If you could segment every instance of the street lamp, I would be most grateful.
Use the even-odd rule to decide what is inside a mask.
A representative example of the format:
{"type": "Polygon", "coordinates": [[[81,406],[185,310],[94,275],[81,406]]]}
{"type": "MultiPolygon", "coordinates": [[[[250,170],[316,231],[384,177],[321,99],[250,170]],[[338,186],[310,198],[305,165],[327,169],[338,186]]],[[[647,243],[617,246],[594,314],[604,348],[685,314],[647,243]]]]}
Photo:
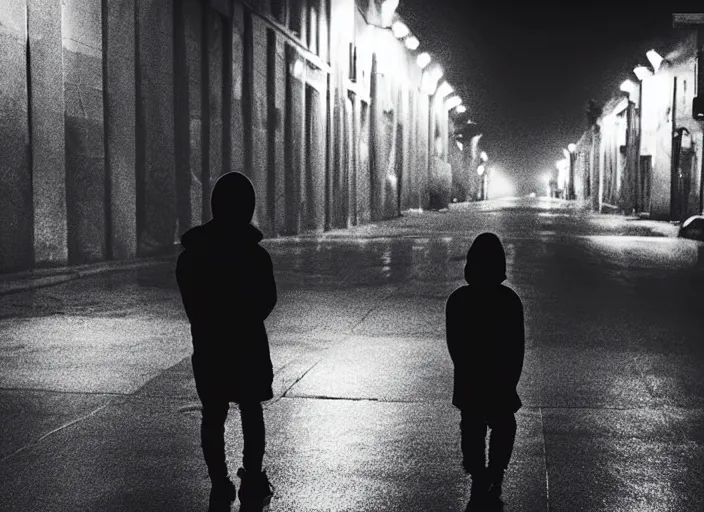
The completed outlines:
{"type": "Polygon", "coordinates": [[[456,107],[455,111],[459,114],[465,113],[467,110],[465,106],[461,104],[456,107]]]}
{"type": "Polygon", "coordinates": [[[392,25],[391,29],[394,36],[398,39],[402,39],[408,35],[410,31],[407,25],[401,21],[397,19],[392,25]]]}
{"type": "Polygon", "coordinates": [[[631,80],[627,79],[620,85],[620,90],[630,95],[635,89],[635,85],[631,80]]]}
{"type": "Polygon", "coordinates": [[[458,96],[451,96],[446,102],[446,107],[448,111],[453,109],[458,106],[462,104],[462,99],[458,96]]]}
{"type": "Polygon", "coordinates": [[[653,71],[648,67],[643,65],[639,65],[635,67],[633,71],[637,78],[641,81],[648,77],[653,75],[653,71]]]}
{"type": "Polygon", "coordinates": [[[399,4],[399,0],[384,0],[384,1],[381,7],[381,16],[382,22],[384,27],[388,27],[391,23],[393,19],[396,10],[399,4]]]}
{"type": "Polygon", "coordinates": [[[483,163],[484,162],[488,161],[488,156],[486,152],[482,151],[480,155],[480,159],[483,163]]]}
{"type": "Polygon", "coordinates": [[[652,49],[646,52],[646,56],[651,64],[654,72],[656,73],[664,60],[664,58],[657,53],[654,49],[652,49]]]}
{"type": "Polygon", "coordinates": [[[446,81],[444,81],[438,88],[436,94],[443,98],[454,92],[454,88],[446,81]]]}
{"type": "Polygon", "coordinates": [[[419,47],[420,43],[417,37],[413,36],[409,36],[411,37],[406,38],[404,42],[407,49],[413,51],[417,49],[419,47]]]}
{"type": "Polygon", "coordinates": [[[428,66],[428,65],[431,61],[431,57],[427,52],[423,52],[417,56],[416,61],[417,65],[422,69],[423,69],[428,66]]]}

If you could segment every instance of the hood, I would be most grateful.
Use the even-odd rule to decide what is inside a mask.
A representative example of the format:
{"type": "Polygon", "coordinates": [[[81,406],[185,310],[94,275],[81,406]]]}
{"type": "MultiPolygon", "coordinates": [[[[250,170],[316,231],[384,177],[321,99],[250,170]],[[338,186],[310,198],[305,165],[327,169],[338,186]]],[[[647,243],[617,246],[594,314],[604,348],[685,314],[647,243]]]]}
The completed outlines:
{"type": "Polygon", "coordinates": [[[470,284],[493,285],[497,285],[506,280],[506,259],[505,252],[500,240],[494,233],[483,233],[476,237],[467,254],[467,259],[464,272],[465,279],[470,284]]]}
{"type": "Polygon", "coordinates": [[[258,244],[263,238],[262,232],[257,228],[251,224],[239,225],[234,225],[212,220],[202,225],[194,227],[183,234],[180,239],[183,247],[188,250],[197,250],[214,245],[223,245],[258,244]]]}

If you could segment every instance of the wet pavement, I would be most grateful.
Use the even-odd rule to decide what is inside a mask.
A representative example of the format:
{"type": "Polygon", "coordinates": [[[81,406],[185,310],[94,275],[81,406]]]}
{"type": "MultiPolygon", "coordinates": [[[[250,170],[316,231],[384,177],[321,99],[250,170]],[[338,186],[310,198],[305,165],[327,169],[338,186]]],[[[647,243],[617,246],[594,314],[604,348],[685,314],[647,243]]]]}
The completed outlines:
{"type": "MultiPolygon", "coordinates": [[[[704,511],[704,250],[704,243],[675,238],[676,226],[590,214],[561,201],[523,199],[456,205],[445,212],[408,212],[399,219],[329,233],[264,241],[274,260],[280,300],[268,322],[275,373],[275,398],[265,406],[268,440],[265,464],[276,491],[271,511],[463,511],[468,497],[468,481],[460,467],[458,411],[451,406],[452,370],[444,339],[444,301],[461,282],[464,257],[473,237],[485,230],[495,231],[504,241],[509,265],[507,282],[524,300],[528,349],[519,391],[523,400],[513,461],[505,482],[505,511],[704,511]]],[[[191,511],[206,510],[209,487],[198,439],[199,411],[190,369],[190,338],[169,261],[145,268],[86,275],[58,285],[0,296],[0,511],[191,511]]],[[[228,454],[232,473],[238,468],[241,450],[238,416],[228,418],[228,454]]]]}

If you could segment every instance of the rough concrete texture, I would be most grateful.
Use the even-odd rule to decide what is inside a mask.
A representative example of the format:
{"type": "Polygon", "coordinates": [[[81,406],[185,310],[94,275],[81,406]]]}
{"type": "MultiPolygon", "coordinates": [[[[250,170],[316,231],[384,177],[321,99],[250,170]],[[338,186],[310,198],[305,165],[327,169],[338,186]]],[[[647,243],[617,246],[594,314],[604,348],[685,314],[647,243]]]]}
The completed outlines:
{"type": "Polygon", "coordinates": [[[105,259],[106,254],[106,220],[105,159],[103,111],[102,34],[101,2],[97,0],[84,1],[68,0],[62,3],[63,67],[65,94],[66,190],[69,261],[77,264],[105,259]]]}
{"type": "Polygon", "coordinates": [[[29,58],[31,82],[31,106],[32,182],[34,217],[34,258],[37,265],[55,265],[66,264],[68,260],[67,240],[65,140],[64,111],[65,113],[62,56],[61,0],[30,0],[27,5],[29,58]]]}
{"type": "Polygon", "coordinates": [[[29,267],[33,261],[32,224],[32,207],[33,203],[29,151],[29,141],[26,54],[26,2],[22,0],[0,0],[0,67],[3,71],[0,75],[0,165],[0,238],[0,271],[10,271],[29,267]]]}
{"type": "Polygon", "coordinates": [[[137,3],[139,68],[138,90],[139,114],[137,119],[139,144],[137,162],[137,177],[142,180],[143,194],[142,212],[138,212],[138,254],[144,256],[170,250],[176,237],[176,205],[174,147],[173,47],[173,3],[156,0],[144,0],[137,3]]]}
{"type": "Polygon", "coordinates": [[[135,257],[137,248],[136,207],[136,140],[135,46],[134,2],[107,2],[107,36],[105,53],[106,73],[106,117],[105,121],[107,158],[106,164],[109,171],[110,209],[111,256],[117,259],[127,259],[135,257]]]}
{"type": "MultiPolygon", "coordinates": [[[[463,511],[470,487],[460,465],[459,413],[451,406],[452,370],[444,339],[444,303],[451,290],[462,284],[466,249],[477,234],[488,229],[500,235],[507,251],[509,285],[523,298],[526,323],[526,357],[519,389],[524,405],[517,415],[517,442],[504,487],[505,512],[586,512],[703,510],[700,483],[704,477],[704,392],[701,308],[699,299],[704,281],[704,251],[698,242],[631,231],[634,222],[585,213],[560,200],[500,200],[454,207],[448,212],[409,213],[402,218],[320,236],[282,238],[263,242],[273,257],[280,301],[267,322],[275,374],[275,399],[266,404],[267,446],[265,464],[276,490],[270,511],[463,511]]],[[[189,334],[170,263],[139,270],[89,276],[62,285],[13,295],[0,306],[0,416],[4,435],[0,437],[0,480],[3,510],[176,511],[206,510],[209,485],[199,446],[199,408],[191,374],[189,334]]],[[[242,448],[239,417],[233,409],[226,425],[229,468],[236,471],[242,448]]]]}

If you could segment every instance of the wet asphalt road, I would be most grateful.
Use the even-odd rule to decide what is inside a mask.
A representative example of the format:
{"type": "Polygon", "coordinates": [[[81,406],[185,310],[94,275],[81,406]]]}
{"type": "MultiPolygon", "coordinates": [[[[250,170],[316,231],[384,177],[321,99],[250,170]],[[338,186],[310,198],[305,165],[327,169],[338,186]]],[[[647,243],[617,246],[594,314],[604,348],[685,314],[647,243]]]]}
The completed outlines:
{"type": "MultiPolygon", "coordinates": [[[[523,199],[454,206],[449,212],[408,213],[401,219],[326,234],[264,241],[275,263],[280,302],[268,322],[275,373],[275,398],[266,407],[268,442],[265,464],[277,491],[271,511],[464,511],[469,484],[460,467],[458,412],[450,405],[452,371],[444,340],[444,302],[451,291],[461,284],[465,253],[474,236],[487,229],[503,239],[508,257],[508,283],[522,298],[526,310],[527,356],[519,389],[525,407],[518,413],[518,439],[505,485],[505,511],[704,511],[704,245],[659,235],[673,231],[666,225],[585,214],[558,201],[523,199]]],[[[197,399],[190,373],[188,329],[169,265],[91,276],[56,286],[0,296],[0,511],[205,511],[209,484],[199,448],[197,399]]],[[[239,420],[234,410],[228,422],[230,467],[234,474],[240,459],[239,420]]]]}

